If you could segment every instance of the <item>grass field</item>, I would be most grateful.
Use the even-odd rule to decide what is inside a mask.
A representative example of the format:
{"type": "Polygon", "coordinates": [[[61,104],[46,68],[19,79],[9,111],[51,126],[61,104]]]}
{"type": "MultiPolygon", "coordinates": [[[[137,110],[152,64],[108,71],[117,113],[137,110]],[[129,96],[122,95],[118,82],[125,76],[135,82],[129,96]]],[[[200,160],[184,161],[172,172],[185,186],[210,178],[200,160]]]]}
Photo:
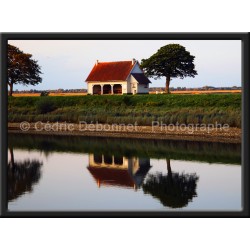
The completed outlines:
{"type": "Polygon", "coordinates": [[[183,95],[176,95],[172,94],[168,95],[161,94],[155,95],[114,95],[92,96],[88,95],[80,96],[74,96],[22,97],[10,97],[8,101],[8,118],[9,122],[19,122],[23,121],[34,122],[38,121],[63,122],[74,122],[85,121],[88,123],[119,123],[125,124],[137,122],[138,125],[151,125],[153,121],[163,122],[165,124],[176,124],[176,122],[183,124],[215,124],[216,122],[222,124],[228,124],[232,127],[241,127],[241,94],[236,93],[234,94],[199,94],[193,95],[189,94],[183,95]]]}
{"type": "MultiPolygon", "coordinates": [[[[170,92],[173,94],[217,94],[234,93],[241,93],[241,90],[200,90],[202,91],[196,90],[175,90],[170,92]]],[[[154,92],[150,92],[150,94],[156,94],[155,90],[154,92]]]]}
{"type": "MultiPolygon", "coordinates": [[[[49,93],[49,96],[80,96],[87,95],[87,93],[49,93]]],[[[13,93],[13,96],[16,97],[33,97],[38,96],[36,97],[40,96],[40,93],[13,93]]]]}
{"type": "MultiPolygon", "coordinates": [[[[185,90],[177,91],[177,90],[175,91],[171,91],[172,94],[209,94],[232,93],[241,93],[241,90],[205,90],[201,91],[185,90]]],[[[87,93],[50,93],[49,96],[80,96],[87,95],[87,93]]],[[[16,97],[40,96],[40,93],[13,93],[13,96],[16,97]]],[[[150,94],[156,94],[155,91],[154,92],[150,92],[150,94]]]]}

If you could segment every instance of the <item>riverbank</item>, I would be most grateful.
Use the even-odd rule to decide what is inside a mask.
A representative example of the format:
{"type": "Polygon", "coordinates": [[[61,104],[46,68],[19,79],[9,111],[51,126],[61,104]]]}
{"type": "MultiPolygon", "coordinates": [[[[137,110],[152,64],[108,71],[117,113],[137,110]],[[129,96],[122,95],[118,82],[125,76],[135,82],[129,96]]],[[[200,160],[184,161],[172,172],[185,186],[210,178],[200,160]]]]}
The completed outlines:
{"type": "Polygon", "coordinates": [[[168,125],[177,123],[185,125],[194,124],[204,124],[208,125],[217,123],[222,125],[226,124],[232,127],[241,128],[241,94],[218,94],[176,95],[172,94],[168,95],[152,95],[108,95],[94,96],[90,95],[82,96],[59,96],[37,97],[9,97],[8,102],[8,122],[15,123],[24,121],[31,122],[35,122],[39,121],[46,122],[59,122],[78,123],[83,120],[87,123],[128,124],[137,124],[141,126],[151,126],[152,122],[157,121],[168,125]]]}
{"type": "Polygon", "coordinates": [[[192,127],[174,126],[160,126],[160,124],[155,126],[142,126],[134,125],[136,126],[129,125],[125,126],[121,125],[99,124],[88,124],[66,123],[28,123],[8,123],[8,132],[11,133],[30,134],[53,135],[63,135],[84,136],[107,137],[128,138],[174,140],[214,142],[231,143],[241,143],[241,128],[229,128],[225,127],[217,128],[192,127]]]}

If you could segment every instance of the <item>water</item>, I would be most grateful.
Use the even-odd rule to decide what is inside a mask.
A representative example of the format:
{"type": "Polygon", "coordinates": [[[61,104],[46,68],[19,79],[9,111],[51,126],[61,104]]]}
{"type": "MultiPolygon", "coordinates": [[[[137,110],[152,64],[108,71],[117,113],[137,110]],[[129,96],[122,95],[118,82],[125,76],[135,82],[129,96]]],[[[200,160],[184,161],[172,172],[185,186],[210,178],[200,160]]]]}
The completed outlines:
{"type": "Polygon", "coordinates": [[[241,148],[240,144],[208,143],[177,141],[153,140],[122,139],[82,137],[14,135],[10,133],[9,138],[8,190],[8,211],[238,211],[242,210],[241,148]]]}

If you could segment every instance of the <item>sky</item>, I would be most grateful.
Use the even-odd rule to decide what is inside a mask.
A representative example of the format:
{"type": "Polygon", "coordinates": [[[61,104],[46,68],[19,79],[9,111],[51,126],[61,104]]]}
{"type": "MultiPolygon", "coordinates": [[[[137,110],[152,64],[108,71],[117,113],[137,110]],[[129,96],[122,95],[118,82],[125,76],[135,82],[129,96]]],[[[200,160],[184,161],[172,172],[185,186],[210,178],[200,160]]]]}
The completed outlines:
{"type": "MultiPolygon", "coordinates": [[[[26,90],[35,89],[39,90],[56,89],[86,89],[87,87],[85,80],[97,60],[106,62],[111,61],[125,61],[135,59],[139,61],[149,58],[152,54],[156,53],[159,48],[168,44],[177,43],[183,46],[195,57],[194,64],[198,74],[195,78],[189,77],[183,79],[175,78],[171,80],[170,87],[189,87],[193,88],[206,86],[223,87],[241,86],[241,40],[142,40],[9,40],[9,44],[16,46],[26,53],[31,53],[41,67],[43,81],[39,85],[31,86],[15,85],[14,90],[26,90]]],[[[165,78],[155,80],[150,78],[151,82],[150,87],[165,87],[165,78]]]]}

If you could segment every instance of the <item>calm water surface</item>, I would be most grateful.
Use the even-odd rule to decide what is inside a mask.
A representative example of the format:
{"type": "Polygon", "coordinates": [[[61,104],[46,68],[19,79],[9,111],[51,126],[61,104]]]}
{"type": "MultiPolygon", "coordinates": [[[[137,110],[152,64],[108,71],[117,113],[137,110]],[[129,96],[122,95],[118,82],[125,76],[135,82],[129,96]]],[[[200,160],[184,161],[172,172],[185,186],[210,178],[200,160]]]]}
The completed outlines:
{"type": "Polygon", "coordinates": [[[238,211],[242,209],[241,198],[242,191],[241,168],[241,144],[209,143],[176,141],[154,140],[119,139],[106,138],[14,135],[10,133],[9,138],[8,191],[8,210],[14,211],[112,211],[196,211],[238,211]]]}

